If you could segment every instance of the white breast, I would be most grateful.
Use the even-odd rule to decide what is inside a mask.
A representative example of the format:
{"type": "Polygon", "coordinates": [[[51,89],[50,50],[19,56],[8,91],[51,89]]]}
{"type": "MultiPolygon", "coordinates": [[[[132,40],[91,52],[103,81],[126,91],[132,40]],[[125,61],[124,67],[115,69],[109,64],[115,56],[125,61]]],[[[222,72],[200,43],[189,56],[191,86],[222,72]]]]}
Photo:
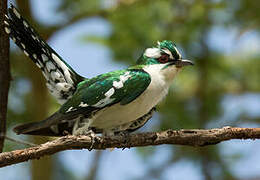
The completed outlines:
{"type": "MultiPolygon", "coordinates": [[[[128,124],[146,114],[155,106],[167,95],[170,84],[170,81],[168,81],[169,76],[173,76],[178,72],[174,69],[170,69],[175,72],[172,72],[166,69],[162,70],[163,65],[149,65],[143,69],[151,76],[151,82],[146,90],[136,99],[130,103],[126,105],[120,105],[119,103],[99,111],[95,116],[90,126],[103,129],[112,129],[118,126],[128,124]]],[[[125,125],[125,130],[127,127],[125,125]]]]}

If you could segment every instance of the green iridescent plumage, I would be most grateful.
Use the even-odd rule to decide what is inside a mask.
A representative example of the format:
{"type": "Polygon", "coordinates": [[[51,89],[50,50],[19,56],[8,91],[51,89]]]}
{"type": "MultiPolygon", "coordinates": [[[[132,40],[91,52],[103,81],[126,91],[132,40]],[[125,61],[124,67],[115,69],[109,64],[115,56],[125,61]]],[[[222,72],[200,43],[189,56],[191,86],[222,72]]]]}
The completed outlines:
{"type": "Polygon", "coordinates": [[[178,51],[175,44],[171,41],[165,40],[161,42],[160,41],[158,47],[161,49],[168,49],[171,53],[173,57],[173,58],[177,60],[177,59],[181,59],[180,53],[178,51]]]}
{"type": "Polygon", "coordinates": [[[12,6],[9,10],[9,16],[6,16],[7,32],[13,40],[19,33],[23,34],[22,38],[17,38],[16,43],[36,64],[42,71],[47,81],[46,84],[53,95],[62,105],[60,109],[52,115],[43,121],[24,124],[15,127],[14,130],[17,134],[28,134],[37,135],[60,136],[68,133],[76,135],[85,134],[91,130],[97,133],[116,133],[136,130],[142,126],[151,118],[157,104],[167,93],[169,85],[165,79],[173,79],[179,67],[192,63],[186,60],[182,60],[181,56],[173,42],[169,41],[158,42],[157,47],[147,48],[142,56],[138,59],[137,64],[124,70],[120,70],[102,74],[91,79],[87,79],[80,76],[45,42],[34,32],[27,21],[20,15],[16,9],[12,6]],[[17,30],[13,24],[17,25],[17,30]]]}
{"type": "MultiPolygon", "coordinates": [[[[161,42],[160,43],[159,41],[157,46],[152,48],[147,48],[150,49],[158,49],[158,53],[163,54],[165,54],[165,50],[169,50],[172,55],[172,58],[176,60],[182,59],[181,58],[181,56],[177,49],[175,44],[171,41],[165,40],[161,42]]],[[[160,64],[160,63],[157,59],[157,57],[148,57],[145,53],[137,60],[137,64],[141,65],[145,65],[160,64]]]]}
{"type": "Polygon", "coordinates": [[[96,133],[101,133],[105,135],[132,131],[141,127],[151,118],[156,106],[167,94],[171,81],[183,66],[193,64],[188,60],[183,60],[174,43],[166,40],[158,43],[157,47],[147,48],[143,54],[138,60],[136,65],[123,70],[115,71],[103,74],[90,79],[83,78],[79,75],[44,41],[21,15],[15,7],[11,5],[5,18],[4,23],[6,32],[22,50],[41,70],[46,80],[46,84],[50,92],[58,101],[62,105],[60,109],[52,115],[43,121],[24,124],[15,127],[14,130],[17,134],[28,134],[37,135],[60,136],[67,134],[79,135],[86,134],[92,131],[96,133]]]}
{"type": "Polygon", "coordinates": [[[127,70],[122,70],[111,72],[97,76],[97,77],[81,82],[78,86],[78,88],[73,97],[69,100],[61,107],[60,112],[63,113],[67,113],[76,111],[82,108],[94,107],[101,108],[99,107],[109,106],[116,103],[120,102],[121,106],[129,103],[138,97],[148,86],[151,80],[149,74],[140,69],[125,69],[127,70]],[[105,94],[110,91],[112,92],[109,96],[105,94]],[[120,83],[120,86],[115,86],[116,83],[120,83]],[[98,103],[102,101],[104,103],[98,103]],[[82,104],[82,106],[79,105],[82,104]]]}

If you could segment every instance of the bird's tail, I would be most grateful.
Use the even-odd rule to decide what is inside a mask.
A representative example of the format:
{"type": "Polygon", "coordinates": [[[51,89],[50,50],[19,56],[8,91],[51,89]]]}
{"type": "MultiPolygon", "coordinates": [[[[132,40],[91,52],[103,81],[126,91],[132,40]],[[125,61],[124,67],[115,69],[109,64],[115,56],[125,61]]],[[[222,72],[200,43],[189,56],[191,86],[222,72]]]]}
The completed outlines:
{"type": "Polygon", "coordinates": [[[16,126],[13,130],[16,134],[25,134],[32,135],[51,136],[61,136],[72,133],[72,126],[70,126],[68,122],[64,123],[59,123],[57,122],[60,118],[61,115],[57,112],[55,113],[46,119],[42,121],[36,122],[27,123],[16,126]],[[66,132],[65,130],[66,128],[66,132]]]}
{"type": "Polygon", "coordinates": [[[46,84],[52,95],[62,104],[68,100],[72,95],[75,91],[77,84],[84,79],[74,71],[54,50],[42,39],[31,25],[21,15],[15,7],[11,3],[11,7],[8,10],[8,15],[5,16],[4,27],[6,32],[14,42],[23,52],[27,56],[40,68],[47,82],[46,84]]]}

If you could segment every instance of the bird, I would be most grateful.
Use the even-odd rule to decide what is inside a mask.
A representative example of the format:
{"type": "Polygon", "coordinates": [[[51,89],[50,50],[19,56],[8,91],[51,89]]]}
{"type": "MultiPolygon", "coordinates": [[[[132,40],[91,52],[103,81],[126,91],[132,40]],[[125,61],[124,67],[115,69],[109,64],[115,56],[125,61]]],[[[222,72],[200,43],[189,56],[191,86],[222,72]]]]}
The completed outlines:
{"type": "Polygon", "coordinates": [[[46,85],[53,96],[61,105],[58,110],[44,120],[37,122],[33,122],[17,125],[13,130],[18,134],[22,134],[46,136],[63,136],[68,134],[77,135],[85,135],[91,133],[106,135],[113,135],[132,132],[143,126],[152,116],[155,111],[157,104],[164,99],[168,92],[171,84],[178,73],[186,66],[193,65],[193,61],[183,59],[174,42],[168,40],[158,41],[156,45],[145,49],[136,64],[125,69],[105,73],[92,78],[85,78],[78,74],[40,37],[36,31],[20,13],[15,6],[11,4],[5,17],[4,24],[4,30],[18,47],[39,67],[46,80],[46,85]]]}

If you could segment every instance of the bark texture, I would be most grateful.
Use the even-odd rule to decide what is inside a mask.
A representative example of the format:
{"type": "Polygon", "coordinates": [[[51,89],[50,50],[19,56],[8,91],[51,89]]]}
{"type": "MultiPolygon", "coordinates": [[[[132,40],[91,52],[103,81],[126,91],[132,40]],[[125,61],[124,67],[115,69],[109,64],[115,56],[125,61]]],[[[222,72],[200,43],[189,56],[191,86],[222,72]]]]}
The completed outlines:
{"type": "Polygon", "coordinates": [[[0,152],[4,151],[3,150],[5,137],[6,131],[6,122],[7,106],[8,94],[11,76],[10,75],[9,51],[9,39],[8,35],[4,32],[4,15],[7,11],[7,0],[1,0],[0,3],[0,152]]]}
{"type": "Polygon", "coordinates": [[[228,127],[222,127],[224,128],[206,130],[196,129],[170,130],[159,132],[151,132],[127,135],[127,136],[96,137],[95,138],[88,136],[64,136],[40,145],[33,147],[25,149],[20,150],[16,150],[9,152],[5,152],[0,154],[0,167],[2,167],[26,161],[33,159],[38,159],[44,156],[53,154],[61,151],[73,149],[87,149],[91,148],[95,149],[118,148],[125,148],[166,144],[179,145],[196,146],[194,147],[212,145],[225,141],[233,139],[260,139],[260,128],[250,128],[228,127]]]}

